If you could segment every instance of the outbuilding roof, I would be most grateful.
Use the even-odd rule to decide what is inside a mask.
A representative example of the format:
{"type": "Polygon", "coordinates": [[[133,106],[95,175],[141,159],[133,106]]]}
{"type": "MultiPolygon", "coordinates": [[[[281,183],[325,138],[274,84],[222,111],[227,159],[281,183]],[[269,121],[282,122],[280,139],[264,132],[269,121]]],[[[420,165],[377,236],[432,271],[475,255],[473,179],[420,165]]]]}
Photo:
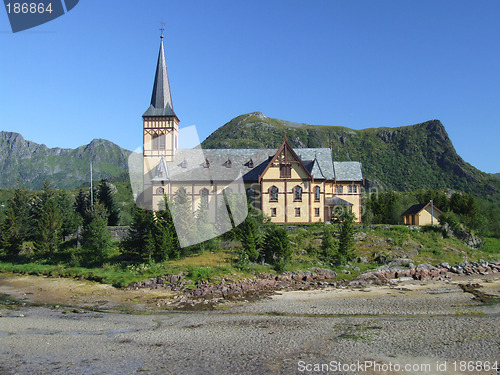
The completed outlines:
{"type": "MultiPolygon", "coordinates": [[[[426,203],[413,205],[402,214],[401,216],[411,215],[415,215],[419,213],[426,208],[426,207],[430,205],[430,202],[426,203]]],[[[442,211],[440,210],[435,206],[432,208],[438,212],[438,213],[442,213],[442,211]]]]}

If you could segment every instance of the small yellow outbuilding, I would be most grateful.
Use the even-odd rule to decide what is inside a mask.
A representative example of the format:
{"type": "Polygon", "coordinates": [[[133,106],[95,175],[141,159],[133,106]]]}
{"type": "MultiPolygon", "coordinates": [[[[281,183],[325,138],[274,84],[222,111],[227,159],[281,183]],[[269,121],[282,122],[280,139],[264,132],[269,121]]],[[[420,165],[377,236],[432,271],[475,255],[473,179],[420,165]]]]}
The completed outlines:
{"type": "Polygon", "coordinates": [[[402,214],[404,221],[404,225],[417,225],[421,226],[434,224],[438,224],[439,218],[443,212],[434,206],[432,208],[430,201],[429,203],[417,204],[412,206],[402,214]]]}

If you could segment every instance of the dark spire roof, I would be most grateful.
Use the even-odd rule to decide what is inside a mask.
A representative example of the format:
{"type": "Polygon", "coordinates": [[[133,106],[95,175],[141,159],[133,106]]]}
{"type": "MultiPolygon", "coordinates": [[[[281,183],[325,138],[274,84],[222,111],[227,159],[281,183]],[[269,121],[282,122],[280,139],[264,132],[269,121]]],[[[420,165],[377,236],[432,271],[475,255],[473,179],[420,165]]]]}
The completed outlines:
{"type": "Polygon", "coordinates": [[[166,63],[163,44],[163,34],[161,38],[160,48],[158,56],[156,71],[150,106],[143,116],[176,116],[173,110],[173,106],[172,101],[168,76],[166,63]]]}

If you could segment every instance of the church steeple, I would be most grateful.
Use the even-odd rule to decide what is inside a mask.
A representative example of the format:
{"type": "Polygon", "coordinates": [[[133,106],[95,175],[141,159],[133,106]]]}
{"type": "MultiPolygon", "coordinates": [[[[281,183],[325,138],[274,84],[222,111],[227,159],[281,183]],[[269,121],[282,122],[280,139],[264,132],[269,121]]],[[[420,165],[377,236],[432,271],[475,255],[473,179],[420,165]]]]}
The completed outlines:
{"type": "Polygon", "coordinates": [[[150,106],[143,116],[173,116],[177,117],[174,113],[168,76],[166,63],[163,42],[163,35],[161,35],[161,40],[157,63],[155,76],[150,106]]]}

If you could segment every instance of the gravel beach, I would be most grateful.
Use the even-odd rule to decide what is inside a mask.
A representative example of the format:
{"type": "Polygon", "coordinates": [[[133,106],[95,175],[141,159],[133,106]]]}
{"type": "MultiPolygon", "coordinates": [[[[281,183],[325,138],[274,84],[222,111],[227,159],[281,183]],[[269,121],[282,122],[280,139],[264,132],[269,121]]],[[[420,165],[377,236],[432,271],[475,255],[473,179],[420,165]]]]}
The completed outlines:
{"type": "MultiPolygon", "coordinates": [[[[327,289],[279,293],[259,301],[226,305],[215,311],[176,312],[159,309],[130,310],[130,296],[124,299],[128,304],[114,304],[116,308],[97,312],[88,309],[89,305],[73,299],[71,304],[55,306],[47,295],[40,296],[27,290],[44,289],[43,282],[34,278],[19,284],[0,278],[0,293],[17,298],[18,302],[0,309],[0,374],[292,374],[498,374],[490,366],[500,359],[500,304],[484,304],[458,286],[464,283],[478,283],[484,293],[500,296],[500,282],[498,274],[472,279],[456,279],[445,282],[412,282],[361,289],[327,289]],[[42,296],[46,303],[37,306],[42,296]]],[[[106,296],[99,295],[100,306],[105,305],[102,298],[112,300],[113,291],[105,289],[106,296]]]]}

